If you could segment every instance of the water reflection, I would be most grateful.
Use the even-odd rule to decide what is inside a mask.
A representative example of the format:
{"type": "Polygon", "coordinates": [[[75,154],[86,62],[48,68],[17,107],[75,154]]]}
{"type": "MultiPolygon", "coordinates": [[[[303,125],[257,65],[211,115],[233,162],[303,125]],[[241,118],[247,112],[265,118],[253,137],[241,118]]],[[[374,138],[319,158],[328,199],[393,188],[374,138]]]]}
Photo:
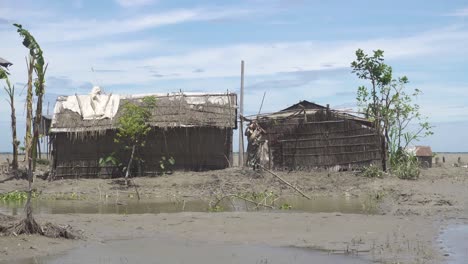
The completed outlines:
{"type": "Polygon", "coordinates": [[[468,225],[453,225],[455,226],[450,226],[442,233],[441,238],[442,243],[444,250],[448,251],[449,255],[447,259],[447,263],[454,264],[458,264],[467,263],[468,259],[468,225]]]}
{"type": "MultiPolygon", "coordinates": [[[[36,199],[32,202],[35,213],[52,214],[65,214],[69,213],[92,214],[143,214],[148,213],[153,214],[157,213],[196,212],[205,212],[209,211],[210,205],[209,201],[203,200],[169,201],[156,200],[144,201],[129,200],[124,202],[97,202],[82,200],[52,200],[36,199]]],[[[336,197],[317,197],[311,200],[300,197],[290,197],[288,198],[281,198],[275,201],[275,207],[279,208],[283,205],[291,206],[291,211],[308,212],[330,212],[353,213],[375,213],[376,210],[365,206],[366,203],[361,199],[356,198],[336,197]]],[[[231,200],[224,200],[220,205],[221,211],[249,211],[266,210],[261,206],[257,206],[240,199],[233,199],[231,200]]],[[[24,204],[16,202],[11,203],[5,202],[0,202],[0,213],[11,215],[16,215],[23,214],[23,208],[24,204]]]]}
{"type": "Polygon", "coordinates": [[[219,244],[204,242],[181,241],[163,237],[156,238],[147,238],[127,240],[112,241],[107,243],[88,246],[70,251],[65,254],[51,257],[21,260],[9,263],[14,264],[34,264],[38,263],[47,264],[64,264],[87,263],[91,264],[116,263],[188,263],[192,264],[245,263],[273,264],[278,263],[290,263],[303,264],[318,263],[329,264],[333,263],[340,264],[354,264],[369,263],[368,261],[361,259],[356,256],[330,255],[324,252],[303,249],[283,247],[272,247],[256,245],[219,244]]]}

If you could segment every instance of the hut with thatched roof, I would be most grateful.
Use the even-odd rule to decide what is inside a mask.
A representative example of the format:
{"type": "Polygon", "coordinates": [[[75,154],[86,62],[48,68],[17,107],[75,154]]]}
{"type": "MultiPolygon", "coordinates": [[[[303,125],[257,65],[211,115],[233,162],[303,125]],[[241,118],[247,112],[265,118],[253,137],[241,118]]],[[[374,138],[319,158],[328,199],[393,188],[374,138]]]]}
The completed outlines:
{"type": "Polygon", "coordinates": [[[118,120],[122,113],[122,105],[128,102],[141,102],[145,96],[155,96],[157,105],[152,109],[149,124],[152,129],[148,134],[145,146],[140,149],[138,166],[132,167],[133,174],[146,175],[153,175],[161,171],[161,160],[171,157],[176,161],[172,169],[199,170],[221,169],[230,166],[232,159],[232,147],[233,129],[236,129],[237,107],[237,98],[235,93],[212,93],[208,94],[194,93],[180,93],[133,95],[128,96],[114,95],[104,95],[98,90],[89,95],[77,95],[58,97],[55,107],[50,132],[53,147],[52,156],[53,169],[56,177],[94,177],[98,175],[102,177],[117,176],[122,170],[118,168],[118,164],[99,164],[100,159],[113,155],[119,161],[124,164],[128,162],[129,154],[120,144],[114,141],[118,128],[118,120]]]}
{"type": "Polygon", "coordinates": [[[429,146],[415,146],[414,148],[410,148],[411,152],[415,155],[421,167],[426,168],[431,168],[432,166],[433,153],[431,147],[429,146]]]}
{"type": "Polygon", "coordinates": [[[381,152],[382,138],[369,120],[352,114],[348,111],[333,110],[328,107],[306,101],[302,101],[276,113],[258,115],[250,117],[250,123],[245,133],[248,138],[248,162],[253,166],[260,165],[268,168],[280,170],[309,170],[321,168],[346,169],[365,166],[374,163],[380,167],[382,163],[381,152]]]}

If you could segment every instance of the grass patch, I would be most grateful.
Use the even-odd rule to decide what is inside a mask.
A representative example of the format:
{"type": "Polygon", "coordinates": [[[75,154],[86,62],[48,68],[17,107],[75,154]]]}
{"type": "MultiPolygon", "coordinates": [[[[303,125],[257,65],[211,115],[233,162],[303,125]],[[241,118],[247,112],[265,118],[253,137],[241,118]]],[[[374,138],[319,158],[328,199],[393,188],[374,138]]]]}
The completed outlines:
{"type": "Polygon", "coordinates": [[[361,175],[368,178],[382,178],[384,174],[384,173],[380,167],[374,164],[372,164],[364,168],[364,170],[363,170],[361,175]]]}
{"type": "MultiPolygon", "coordinates": [[[[12,201],[25,201],[27,198],[28,193],[24,191],[20,191],[16,190],[9,192],[0,194],[0,200],[3,201],[7,202],[12,201]]],[[[33,191],[32,194],[31,198],[35,198],[39,195],[37,193],[33,191]]]]}

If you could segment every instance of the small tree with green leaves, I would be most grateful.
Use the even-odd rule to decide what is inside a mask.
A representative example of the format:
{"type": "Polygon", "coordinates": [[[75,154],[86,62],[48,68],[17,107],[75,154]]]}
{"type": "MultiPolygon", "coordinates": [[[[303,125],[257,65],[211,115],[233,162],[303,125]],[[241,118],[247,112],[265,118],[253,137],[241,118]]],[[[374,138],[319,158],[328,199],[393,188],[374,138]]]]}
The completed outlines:
{"type": "MultiPolygon", "coordinates": [[[[33,176],[33,168],[36,158],[35,156],[37,143],[39,139],[39,127],[42,115],[42,99],[45,92],[45,75],[47,67],[45,63],[42,50],[33,36],[29,31],[25,29],[19,24],[13,24],[17,29],[17,31],[23,40],[22,43],[29,51],[30,58],[28,72],[29,81],[32,81],[32,66],[37,76],[36,80],[34,81],[35,91],[37,97],[36,110],[36,117],[34,121],[33,128],[34,132],[31,141],[26,140],[26,154],[28,157],[28,195],[25,207],[26,215],[25,219],[16,227],[17,231],[16,233],[22,233],[31,234],[38,233],[43,234],[42,230],[33,217],[32,212],[31,199],[33,176]]],[[[32,95],[29,91],[30,87],[28,87],[27,106],[28,110],[27,125],[27,133],[29,133],[30,118],[29,111],[32,111],[32,95]]],[[[27,86],[31,86],[29,82],[27,86]]]]}
{"type": "Polygon", "coordinates": [[[134,153],[138,152],[138,149],[144,146],[146,142],[147,135],[150,131],[151,127],[148,123],[151,116],[151,111],[156,105],[156,98],[153,96],[146,96],[138,102],[126,102],[122,107],[122,113],[117,122],[118,126],[118,131],[115,140],[115,142],[123,144],[125,149],[131,149],[130,156],[127,167],[126,166],[125,181],[126,185],[128,185],[128,177],[130,176],[132,164],[136,158],[134,153]]]}
{"type": "Polygon", "coordinates": [[[406,86],[409,82],[406,76],[395,79],[392,74],[392,68],[384,62],[384,52],[381,50],[374,51],[372,56],[366,54],[360,49],[356,51],[356,60],[351,63],[352,70],[360,79],[369,80],[371,84],[370,87],[364,86],[359,87],[357,93],[357,101],[360,109],[368,119],[372,121],[379,134],[385,136],[382,140],[382,157],[383,169],[386,170],[387,152],[390,159],[390,164],[393,168],[399,161],[409,160],[400,157],[404,152],[403,150],[413,142],[427,136],[432,135],[431,127],[426,118],[421,115],[419,105],[413,102],[416,97],[422,93],[419,89],[415,89],[411,92],[407,92],[406,86]]]}
{"type": "Polygon", "coordinates": [[[30,33],[29,31],[25,29],[19,24],[12,24],[16,27],[19,34],[23,39],[23,45],[29,49],[29,53],[30,57],[28,68],[28,98],[27,102],[30,103],[31,98],[29,93],[31,77],[31,67],[32,65],[37,78],[34,80],[34,84],[35,92],[37,99],[35,116],[33,124],[33,136],[29,147],[30,149],[28,154],[29,158],[32,158],[33,168],[34,169],[36,164],[37,154],[37,147],[40,135],[39,134],[39,127],[41,123],[42,116],[42,112],[43,98],[45,91],[45,75],[47,70],[48,64],[46,64],[43,56],[43,52],[40,46],[34,37],[30,33]]]}

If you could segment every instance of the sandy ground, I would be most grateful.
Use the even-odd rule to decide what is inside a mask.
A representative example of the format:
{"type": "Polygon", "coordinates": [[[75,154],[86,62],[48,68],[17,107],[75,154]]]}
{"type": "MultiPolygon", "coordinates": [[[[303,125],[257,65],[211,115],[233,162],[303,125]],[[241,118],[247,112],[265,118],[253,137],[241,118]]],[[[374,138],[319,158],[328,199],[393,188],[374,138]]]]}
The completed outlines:
{"type": "MultiPolygon", "coordinates": [[[[346,172],[279,172],[278,174],[311,196],[346,196],[367,197],[380,203],[380,215],[367,215],[332,213],[260,213],[233,212],[229,213],[188,213],[145,215],[37,215],[40,221],[51,221],[61,224],[68,224],[83,231],[86,239],[78,241],[55,240],[33,236],[6,237],[0,238],[0,262],[19,257],[38,256],[57,253],[67,249],[91,242],[113,239],[150,236],[160,233],[182,238],[206,241],[231,242],[285,246],[308,247],[316,249],[343,251],[347,249],[367,252],[369,259],[390,263],[441,263],[444,253],[436,243],[440,229],[450,222],[468,222],[468,168],[450,166],[460,155],[463,161],[468,161],[468,155],[445,154],[446,164],[423,170],[420,180],[406,181],[387,175],[381,179],[370,179],[346,172]]],[[[138,187],[143,200],[178,199],[210,199],[231,193],[272,191],[282,196],[297,195],[295,191],[278,182],[273,176],[235,168],[225,170],[205,172],[181,172],[153,178],[138,178],[134,180],[138,187]]],[[[41,194],[39,199],[64,199],[69,197],[98,203],[104,198],[134,199],[135,190],[122,187],[118,180],[88,179],[70,179],[50,182],[39,180],[33,185],[41,194]]],[[[13,180],[0,185],[0,192],[26,189],[26,182],[13,180]]]]}

